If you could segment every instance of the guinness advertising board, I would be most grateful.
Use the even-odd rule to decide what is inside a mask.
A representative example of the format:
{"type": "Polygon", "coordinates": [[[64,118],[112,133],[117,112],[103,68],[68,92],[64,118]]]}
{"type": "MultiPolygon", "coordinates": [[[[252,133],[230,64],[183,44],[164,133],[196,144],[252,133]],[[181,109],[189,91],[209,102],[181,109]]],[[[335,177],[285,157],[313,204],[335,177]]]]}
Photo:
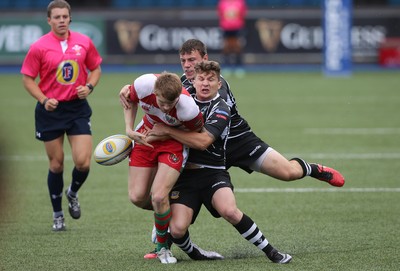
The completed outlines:
{"type": "MultiPolygon", "coordinates": [[[[154,64],[158,63],[177,64],[179,47],[186,40],[190,38],[198,38],[206,44],[211,58],[218,60],[222,47],[222,33],[219,27],[215,12],[210,10],[207,19],[199,19],[198,17],[178,16],[174,19],[157,18],[157,16],[135,16],[135,11],[126,13],[122,16],[118,13],[106,17],[100,15],[92,19],[82,16],[78,13],[74,13],[74,19],[71,28],[91,36],[101,52],[105,63],[116,64],[154,64]]],[[[314,10],[310,13],[306,11],[302,12],[291,11],[290,15],[283,15],[279,11],[269,12],[257,11],[257,16],[249,16],[246,22],[244,54],[244,62],[259,64],[281,63],[324,63],[324,14],[322,10],[314,10]]],[[[351,58],[354,63],[377,63],[379,50],[382,43],[386,38],[400,37],[400,17],[394,12],[371,12],[365,15],[360,15],[354,10],[350,31],[351,58]]],[[[35,17],[27,21],[26,16],[19,18],[15,15],[12,20],[8,19],[0,19],[0,64],[20,64],[31,43],[50,30],[46,22],[35,17]]],[[[349,0],[331,0],[335,1],[351,1],[349,0]]]]}

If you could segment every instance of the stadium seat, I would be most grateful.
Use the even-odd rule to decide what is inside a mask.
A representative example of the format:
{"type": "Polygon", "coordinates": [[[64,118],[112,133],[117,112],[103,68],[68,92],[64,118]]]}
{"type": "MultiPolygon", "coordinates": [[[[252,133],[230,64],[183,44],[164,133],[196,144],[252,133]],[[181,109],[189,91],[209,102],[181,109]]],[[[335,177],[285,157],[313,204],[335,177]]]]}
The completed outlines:
{"type": "Polygon", "coordinates": [[[30,0],[16,0],[14,1],[15,7],[22,9],[27,9],[32,7],[32,1],[30,0]]]}
{"type": "Polygon", "coordinates": [[[34,5],[35,8],[47,8],[47,7],[50,2],[49,0],[35,0],[33,5],[34,5]]]}
{"type": "Polygon", "coordinates": [[[180,0],[178,3],[180,7],[194,7],[199,5],[199,1],[193,0],[180,0]]]}
{"type": "Polygon", "coordinates": [[[1,0],[0,3],[0,8],[11,8],[12,6],[12,2],[14,1],[10,0],[1,0]]]}
{"type": "Polygon", "coordinates": [[[112,0],[112,4],[111,2],[112,7],[118,8],[122,8],[131,7],[133,6],[133,1],[131,0],[112,0]]]}

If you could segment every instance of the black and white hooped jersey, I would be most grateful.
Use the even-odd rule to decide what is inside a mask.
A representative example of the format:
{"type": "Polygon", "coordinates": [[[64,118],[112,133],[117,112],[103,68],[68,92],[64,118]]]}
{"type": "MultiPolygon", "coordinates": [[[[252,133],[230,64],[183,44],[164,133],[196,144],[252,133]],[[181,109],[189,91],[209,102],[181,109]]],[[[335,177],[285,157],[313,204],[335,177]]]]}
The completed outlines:
{"type": "Polygon", "coordinates": [[[203,101],[199,101],[194,97],[195,101],[203,115],[204,121],[204,129],[208,131],[216,140],[204,151],[194,149],[190,148],[188,162],[193,163],[208,168],[225,169],[225,158],[226,144],[230,129],[230,124],[231,116],[229,107],[219,94],[213,100],[205,102],[203,101]]]}

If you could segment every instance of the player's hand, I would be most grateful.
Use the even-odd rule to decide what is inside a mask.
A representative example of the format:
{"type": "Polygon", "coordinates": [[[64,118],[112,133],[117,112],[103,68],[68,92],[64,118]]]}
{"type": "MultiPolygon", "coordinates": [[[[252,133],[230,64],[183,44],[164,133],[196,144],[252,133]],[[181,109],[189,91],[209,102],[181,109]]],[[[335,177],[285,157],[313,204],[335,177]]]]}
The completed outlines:
{"type": "Polygon", "coordinates": [[[59,103],[58,100],[54,99],[55,98],[51,98],[49,99],[48,99],[44,105],[45,110],[49,111],[53,111],[57,108],[59,103]]]}
{"type": "Polygon", "coordinates": [[[85,86],[81,85],[76,88],[78,98],[80,99],[84,99],[88,97],[91,91],[85,84],[85,86]]]}
{"type": "Polygon", "coordinates": [[[169,127],[167,125],[160,123],[155,123],[152,129],[148,132],[148,136],[157,136],[161,137],[168,136],[168,131],[169,127]]]}
{"type": "Polygon", "coordinates": [[[148,135],[146,138],[146,142],[149,143],[151,143],[155,141],[164,141],[170,139],[172,139],[168,136],[160,136],[148,135]]]}
{"type": "Polygon", "coordinates": [[[132,131],[130,131],[126,134],[136,143],[134,144],[139,144],[147,146],[151,148],[155,148],[153,146],[146,141],[146,135],[144,135],[138,132],[132,131]]]}
{"type": "Polygon", "coordinates": [[[131,107],[131,103],[129,99],[130,89],[130,85],[126,85],[120,90],[119,95],[120,102],[123,108],[126,109],[130,109],[131,107]]]}

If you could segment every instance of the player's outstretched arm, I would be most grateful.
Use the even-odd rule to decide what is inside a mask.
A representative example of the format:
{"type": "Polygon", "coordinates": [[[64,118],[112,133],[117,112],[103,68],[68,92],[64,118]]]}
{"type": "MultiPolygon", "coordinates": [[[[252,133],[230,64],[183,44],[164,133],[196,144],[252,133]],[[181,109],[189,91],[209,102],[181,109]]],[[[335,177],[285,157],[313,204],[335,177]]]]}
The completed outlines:
{"type": "Polygon", "coordinates": [[[204,150],[208,148],[216,139],[203,127],[200,132],[190,131],[183,130],[165,125],[160,123],[156,123],[153,128],[148,135],[161,136],[169,136],[174,139],[191,148],[200,150],[204,150]]]}

